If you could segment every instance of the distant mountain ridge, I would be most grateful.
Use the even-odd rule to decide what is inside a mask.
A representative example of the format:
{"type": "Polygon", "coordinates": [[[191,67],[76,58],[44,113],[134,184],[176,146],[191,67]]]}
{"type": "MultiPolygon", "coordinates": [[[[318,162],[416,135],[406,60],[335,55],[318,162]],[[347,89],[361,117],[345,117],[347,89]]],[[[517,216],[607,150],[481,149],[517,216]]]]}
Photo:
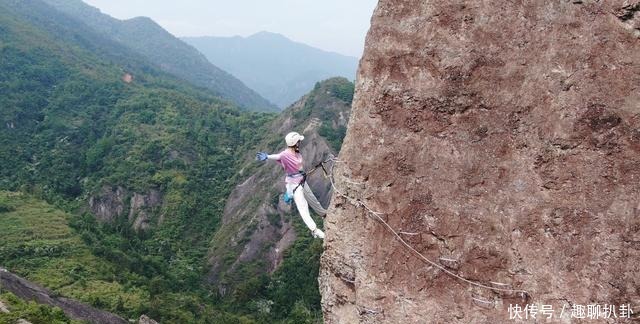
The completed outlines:
{"type": "Polygon", "coordinates": [[[79,0],[43,0],[49,5],[81,21],[102,35],[109,38],[141,55],[167,72],[193,84],[210,90],[224,99],[230,100],[247,109],[258,111],[278,111],[275,106],[230,74],[208,61],[204,56],[191,46],[172,35],[151,19],[146,17],[138,17],[126,20],[119,20],[102,13],[99,9],[93,7],[79,0]]]}
{"type": "Polygon", "coordinates": [[[337,76],[345,77],[350,80],[354,80],[358,62],[357,58],[321,50],[299,42],[295,42],[282,35],[263,31],[247,37],[185,37],[181,39],[193,46],[201,52],[213,63],[231,73],[261,95],[282,108],[286,107],[313,89],[316,82],[337,76]]]}

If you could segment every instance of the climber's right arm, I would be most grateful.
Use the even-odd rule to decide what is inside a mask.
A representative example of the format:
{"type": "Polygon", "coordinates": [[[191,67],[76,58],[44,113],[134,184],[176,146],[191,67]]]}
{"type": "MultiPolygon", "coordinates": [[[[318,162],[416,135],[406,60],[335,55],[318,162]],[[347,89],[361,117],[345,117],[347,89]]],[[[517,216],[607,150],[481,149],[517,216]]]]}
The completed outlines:
{"type": "Polygon", "coordinates": [[[276,160],[276,161],[281,159],[281,155],[280,153],[278,154],[272,154],[267,156],[268,159],[271,160],[276,160]]]}
{"type": "Polygon", "coordinates": [[[276,154],[268,155],[267,153],[263,152],[258,152],[256,155],[256,159],[259,161],[266,161],[267,159],[272,160],[280,160],[281,154],[276,154]]]}

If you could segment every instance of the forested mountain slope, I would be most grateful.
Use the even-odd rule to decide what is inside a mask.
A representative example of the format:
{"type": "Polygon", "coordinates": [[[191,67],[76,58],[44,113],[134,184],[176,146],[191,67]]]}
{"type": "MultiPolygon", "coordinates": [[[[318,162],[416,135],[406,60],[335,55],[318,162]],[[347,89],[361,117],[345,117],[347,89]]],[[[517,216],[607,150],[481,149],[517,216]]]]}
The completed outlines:
{"type": "MultiPolygon", "coordinates": [[[[282,271],[249,265],[223,269],[230,293],[220,294],[218,282],[211,281],[212,263],[226,243],[221,240],[244,228],[225,225],[227,200],[235,186],[260,167],[254,160],[255,149],[280,148],[285,128],[316,124],[319,143],[339,149],[354,85],[344,79],[328,80],[282,118],[272,114],[247,112],[159,69],[143,56],[101,34],[77,20],[37,0],[18,1],[0,0],[0,191],[0,238],[0,265],[63,296],[70,297],[126,318],[137,318],[144,313],[164,323],[300,322],[317,318],[319,299],[315,276],[321,245],[305,236],[280,253],[282,271]],[[309,269],[304,276],[286,276],[292,270],[309,269]],[[288,293],[298,286],[300,295],[288,293]],[[248,283],[236,290],[240,281],[248,283]]],[[[302,224],[297,216],[289,216],[293,227],[302,224]]],[[[230,246],[230,256],[236,259],[238,245],[230,246]]],[[[269,250],[270,240],[253,246],[269,250]]]]}
{"type": "Polygon", "coordinates": [[[240,81],[235,77],[218,67],[215,61],[209,62],[204,56],[191,46],[172,35],[151,19],[144,17],[138,17],[126,20],[119,20],[102,13],[98,9],[88,5],[80,0],[43,0],[48,4],[62,12],[81,21],[101,35],[118,43],[130,49],[168,73],[190,82],[195,85],[211,90],[214,94],[234,102],[246,109],[257,111],[278,111],[276,107],[240,81]]]}
{"type": "MultiPolygon", "coordinates": [[[[104,304],[103,291],[82,296],[81,300],[102,308],[127,315],[137,315],[146,308],[155,319],[187,322],[202,318],[207,311],[189,311],[186,303],[209,303],[199,297],[209,241],[220,221],[225,199],[232,185],[237,157],[273,116],[242,112],[228,102],[212,96],[156,69],[134,53],[97,34],[80,22],[57,12],[40,1],[4,1],[0,1],[0,80],[0,166],[0,188],[31,193],[73,212],[69,222],[99,261],[113,264],[119,277],[118,283],[127,287],[126,296],[138,291],[140,300],[132,308],[118,309],[117,297],[104,304]],[[97,220],[92,206],[113,206],[118,211],[110,217],[97,220]],[[113,191],[123,194],[107,203],[102,193],[113,191]],[[119,65],[121,54],[131,58],[126,65],[119,65]],[[136,222],[143,225],[134,230],[136,222]]],[[[28,267],[19,267],[18,272],[31,279],[28,267]]],[[[14,259],[9,256],[0,260],[3,264],[14,259]]]]}

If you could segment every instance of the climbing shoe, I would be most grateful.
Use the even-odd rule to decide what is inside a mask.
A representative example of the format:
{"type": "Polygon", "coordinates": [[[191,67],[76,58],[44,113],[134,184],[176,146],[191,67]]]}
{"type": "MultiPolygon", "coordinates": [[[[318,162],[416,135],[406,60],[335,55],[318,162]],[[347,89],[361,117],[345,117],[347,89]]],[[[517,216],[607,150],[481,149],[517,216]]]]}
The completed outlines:
{"type": "Polygon", "coordinates": [[[323,231],[317,228],[311,232],[314,238],[317,238],[324,239],[325,235],[323,231]]]}

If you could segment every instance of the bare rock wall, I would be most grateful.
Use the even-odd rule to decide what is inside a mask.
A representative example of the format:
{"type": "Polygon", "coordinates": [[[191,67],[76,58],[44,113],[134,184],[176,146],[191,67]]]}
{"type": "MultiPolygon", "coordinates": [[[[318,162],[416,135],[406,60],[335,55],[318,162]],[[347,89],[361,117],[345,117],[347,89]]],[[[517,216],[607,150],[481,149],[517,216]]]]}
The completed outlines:
{"type": "MultiPolygon", "coordinates": [[[[362,208],[335,193],[325,224],[327,231],[320,278],[325,323],[508,323],[510,304],[552,304],[558,316],[564,306],[595,304],[629,304],[640,312],[640,138],[640,40],[637,28],[639,1],[457,1],[381,0],[375,10],[358,74],[355,99],[348,130],[335,172],[340,191],[360,200],[383,217],[417,251],[463,278],[495,287],[527,290],[527,294],[500,292],[469,285],[418,259],[397,241],[394,236],[362,208]]],[[[568,322],[557,317],[547,322],[568,322]]]]}

